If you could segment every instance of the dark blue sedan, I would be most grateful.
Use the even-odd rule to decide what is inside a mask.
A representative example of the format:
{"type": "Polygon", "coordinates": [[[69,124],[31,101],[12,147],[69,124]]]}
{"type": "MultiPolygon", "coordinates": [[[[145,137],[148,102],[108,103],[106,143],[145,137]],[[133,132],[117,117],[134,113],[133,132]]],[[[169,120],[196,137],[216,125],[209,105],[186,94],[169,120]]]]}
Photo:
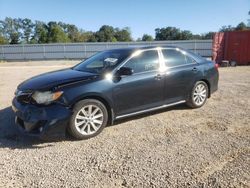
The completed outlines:
{"type": "Polygon", "coordinates": [[[190,52],[176,47],[145,47],[114,49],[98,53],[77,65],[71,68],[60,70],[39,75],[25,81],[19,85],[15,93],[12,107],[16,115],[16,122],[21,130],[25,133],[38,136],[55,135],[62,132],[67,133],[77,139],[86,139],[95,136],[100,133],[107,124],[111,124],[115,120],[183,103],[193,108],[198,108],[204,105],[206,101],[218,88],[218,70],[214,63],[190,52]]]}

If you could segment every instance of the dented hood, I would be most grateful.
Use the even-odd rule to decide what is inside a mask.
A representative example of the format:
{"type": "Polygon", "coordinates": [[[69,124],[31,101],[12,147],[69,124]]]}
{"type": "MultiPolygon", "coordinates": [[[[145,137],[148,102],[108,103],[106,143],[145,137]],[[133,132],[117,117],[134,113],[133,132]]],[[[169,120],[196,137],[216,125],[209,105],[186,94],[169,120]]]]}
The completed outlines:
{"type": "Polygon", "coordinates": [[[95,74],[87,72],[83,72],[71,69],[64,69],[62,70],[61,70],[45,73],[31,78],[21,83],[18,87],[18,89],[23,91],[28,90],[44,90],[59,86],[76,82],[81,81],[92,79],[98,76],[95,74]]]}

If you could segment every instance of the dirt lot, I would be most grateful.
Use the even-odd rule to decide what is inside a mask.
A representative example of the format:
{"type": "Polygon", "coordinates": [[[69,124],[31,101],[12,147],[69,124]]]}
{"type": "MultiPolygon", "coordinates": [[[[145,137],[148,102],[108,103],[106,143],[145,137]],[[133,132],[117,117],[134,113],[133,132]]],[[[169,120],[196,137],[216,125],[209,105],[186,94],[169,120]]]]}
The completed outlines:
{"type": "Polygon", "coordinates": [[[97,137],[83,141],[70,141],[64,138],[60,141],[46,142],[22,136],[16,131],[13,114],[10,107],[14,91],[18,83],[34,75],[45,72],[66,67],[65,63],[52,66],[45,66],[41,63],[34,66],[29,66],[30,63],[17,64],[13,63],[8,65],[0,64],[0,187],[124,187],[250,187],[250,67],[220,68],[220,77],[219,90],[210,98],[205,106],[199,109],[192,110],[183,105],[128,119],[118,122],[113,126],[108,127],[97,137]]]}

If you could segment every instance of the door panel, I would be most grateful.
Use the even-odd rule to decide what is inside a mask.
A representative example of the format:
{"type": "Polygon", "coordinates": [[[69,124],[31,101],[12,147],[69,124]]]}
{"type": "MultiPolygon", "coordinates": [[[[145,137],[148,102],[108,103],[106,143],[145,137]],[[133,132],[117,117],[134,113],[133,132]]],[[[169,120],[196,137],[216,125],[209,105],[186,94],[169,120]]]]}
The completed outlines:
{"type": "Polygon", "coordinates": [[[113,91],[113,95],[116,106],[116,115],[122,115],[142,110],[161,105],[163,101],[163,96],[164,78],[159,73],[159,55],[158,50],[153,49],[153,50],[136,51],[136,55],[131,56],[133,57],[127,61],[123,67],[128,67],[134,70],[134,74],[127,76],[122,76],[120,80],[117,82],[115,87],[113,91]]]}
{"type": "Polygon", "coordinates": [[[119,81],[115,87],[113,92],[113,96],[115,101],[117,115],[121,115],[138,111],[158,106],[162,104],[163,100],[163,93],[164,77],[160,78],[158,75],[158,71],[152,71],[152,72],[136,74],[134,75],[124,77],[119,81]]]}
{"type": "Polygon", "coordinates": [[[191,57],[189,57],[185,51],[178,49],[162,49],[162,53],[163,61],[164,63],[167,68],[165,76],[164,91],[164,102],[168,104],[170,103],[177,102],[181,100],[186,100],[188,95],[191,91],[195,81],[196,81],[196,78],[200,76],[199,65],[199,64],[194,61],[191,57]]]}
{"type": "Polygon", "coordinates": [[[176,102],[182,100],[186,100],[188,95],[192,89],[193,86],[196,80],[196,78],[200,76],[199,66],[197,63],[196,65],[192,64],[191,65],[179,66],[180,67],[170,68],[166,73],[165,78],[164,91],[164,95],[165,103],[171,103],[176,102]]]}

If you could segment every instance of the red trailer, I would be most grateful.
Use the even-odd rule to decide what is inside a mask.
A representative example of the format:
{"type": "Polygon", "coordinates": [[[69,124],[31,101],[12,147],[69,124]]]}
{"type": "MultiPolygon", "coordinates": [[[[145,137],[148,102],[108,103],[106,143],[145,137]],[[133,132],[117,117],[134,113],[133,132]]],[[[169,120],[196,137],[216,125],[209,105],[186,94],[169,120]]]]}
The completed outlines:
{"type": "Polygon", "coordinates": [[[220,64],[223,60],[226,60],[230,62],[234,62],[233,61],[237,63],[237,65],[250,65],[250,30],[246,30],[248,31],[237,31],[223,32],[215,33],[213,40],[213,45],[212,49],[213,53],[213,58],[212,58],[215,62],[220,64]]]}

